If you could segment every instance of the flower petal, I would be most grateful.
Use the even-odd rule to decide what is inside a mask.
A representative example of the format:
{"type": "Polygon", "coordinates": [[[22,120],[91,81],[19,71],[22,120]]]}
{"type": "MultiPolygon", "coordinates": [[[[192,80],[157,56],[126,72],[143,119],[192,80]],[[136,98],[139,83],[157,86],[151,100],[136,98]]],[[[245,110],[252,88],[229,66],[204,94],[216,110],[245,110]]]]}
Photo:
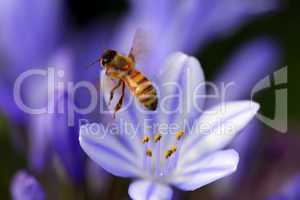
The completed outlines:
{"type": "Polygon", "coordinates": [[[0,12],[1,36],[0,40],[1,50],[4,50],[9,57],[9,61],[10,67],[6,67],[13,79],[17,75],[25,70],[30,66],[40,65],[43,61],[47,59],[49,53],[52,52],[54,47],[55,47],[63,27],[61,22],[59,19],[62,15],[64,7],[63,3],[60,1],[54,0],[46,0],[44,1],[34,0],[26,2],[15,0],[9,1],[5,0],[0,2],[0,12]],[[29,8],[32,12],[26,12],[29,8]]]}
{"type": "MultiPolygon", "coordinates": [[[[47,131],[49,131],[48,136],[51,142],[52,148],[53,146],[53,151],[57,154],[63,166],[71,178],[74,183],[83,183],[85,175],[84,172],[85,165],[84,164],[85,159],[84,154],[79,144],[78,137],[79,133],[78,126],[72,126],[68,125],[68,121],[69,117],[67,114],[67,108],[66,108],[63,114],[57,113],[53,114],[48,117],[49,122],[51,119],[51,124],[47,131]]],[[[56,100],[55,105],[71,105],[72,99],[66,91],[63,96],[56,100]]],[[[78,121],[78,116],[74,115],[74,121],[78,121]]]]}
{"type": "Polygon", "coordinates": [[[49,136],[49,132],[51,125],[50,115],[42,114],[42,115],[32,116],[30,117],[29,126],[30,134],[28,135],[29,139],[29,153],[28,157],[30,168],[36,172],[41,173],[44,168],[46,164],[50,157],[50,145],[51,147],[49,136]]]}
{"type": "Polygon", "coordinates": [[[171,182],[177,187],[183,190],[194,190],[205,185],[210,183],[216,180],[226,176],[232,173],[236,170],[239,160],[239,156],[237,152],[233,150],[225,150],[223,151],[219,151],[211,154],[185,166],[177,169],[176,175],[171,182]]]}
{"type": "Polygon", "coordinates": [[[227,36],[237,30],[241,25],[262,14],[267,13],[278,8],[278,0],[272,0],[267,2],[262,0],[254,1],[249,0],[241,1],[236,0],[224,1],[215,0],[203,1],[192,0],[190,1],[182,1],[177,4],[178,6],[176,14],[172,19],[176,22],[173,26],[167,28],[173,30],[171,36],[175,38],[181,38],[179,43],[177,39],[175,45],[181,44],[180,48],[176,48],[187,52],[190,52],[203,47],[208,42],[216,38],[227,36]],[[183,30],[182,27],[186,27],[183,30]]]}
{"type": "MultiPolygon", "coordinates": [[[[35,80],[27,84],[28,91],[35,91],[36,95],[25,93],[29,103],[33,103],[39,105],[44,105],[48,103],[53,111],[37,115],[33,115],[29,117],[30,128],[29,135],[30,147],[29,158],[31,167],[35,170],[39,172],[44,168],[46,163],[53,154],[57,155],[62,165],[71,179],[73,183],[81,183],[84,179],[84,155],[81,149],[77,138],[79,133],[78,127],[73,125],[78,118],[77,114],[70,117],[67,106],[60,106],[63,105],[71,105],[73,98],[70,92],[60,87],[56,88],[49,87],[47,83],[47,78],[35,80]],[[47,98],[49,90],[53,94],[53,98],[47,98]]],[[[62,82],[66,83],[72,79],[72,56],[70,50],[66,48],[62,48],[55,52],[55,53],[48,62],[56,68],[51,68],[48,70],[53,70],[53,73],[57,72],[63,74],[59,81],[62,82]]],[[[54,85],[58,82],[56,78],[54,85]]]]}
{"type": "MultiPolygon", "coordinates": [[[[160,124],[172,124],[177,126],[180,130],[184,130],[185,120],[188,120],[197,116],[201,113],[204,102],[204,97],[195,104],[195,95],[200,95],[204,96],[205,91],[204,82],[204,74],[200,64],[196,58],[187,55],[180,52],[177,52],[170,55],[167,60],[166,63],[159,73],[158,80],[160,80],[159,85],[159,104],[157,120],[160,124]]],[[[174,132],[170,133],[163,133],[174,137],[164,137],[164,146],[168,146],[172,141],[172,139],[175,139],[174,132]]],[[[174,131],[180,131],[178,130],[171,130],[174,131]]]]}
{"type": "Polygon", "coordinates": [[[216,150],[224,148],[234,137],[237,133],[245,127],[248,122],[252,119],[259,109],[259,105],[257,103],[250,101],[235,101],[221,104],[206,111],[199,119],[194,125],[191,131],[190,135],[187,136],[182,147],[181,152],[184,156],[180,161],[183,163],[192,161],[199,158],[205,154],[209,153],[216,150]]]}
{"type": "Polygon", "coordinates": [[[114,135],[112,135],[104,130],[100,130],[103,128],[100,124],[94,123],[92,124],[85,124],[80,127],[80,135],[79,140],[82,148],[88,155],[91,159],[97,163],[107,171],[114,175],[124,177],[133,177],[141,175],[140,167],[142,164],[142,159],[135,155],[130,152],[124,145],[120,143],[114,135]]]}
{"type": "Polygon", "coordinates": [[[169,186],[158,183],[155,183],[151,181],[142,180],[138,180],[130,184],[128,194],[129,192],[130,197],[135,200],[168,200],[172,198],[173,191],[172,190],[169,186]]]}
{"type": "Polygon", "coordinates": [[[162,112],[162,116],[167,115],[171,121],[177,121],[178,119],[174,119],[174,114],[180,112],[178,116],[187,117],[187,114],[194,116],[199,114],[202,110],[201,108],[204,103],[203,99],[196,105],[194,104],[195,98],[191,98],[195,96],[193,92],[197,91],[197,95],[204,95],[205,91],[205,88],[203,84],[204,82],[204,74],[200,63],[195,57],[189,56],[180,52],[177,52],[170,55],[167,59],[166,63],[159,74],[158,78],[160,81],[160,94],[161,92],[160,107],[162,112]],[[174,97],[174,95],[179,95],[179,98],[172,98],[169,101],[169,97],[174,97]]]}
{"type": "Polygon", "coordinates": [[[191,52],[203,47],[208,42],[216,38],[227,36],[237,29],[242,25],[255,17],[273,10],[277,10],[279,2],[278,0],[263,1],[263,0],[254,1],[248,0],[243,1],[235,0],[226,1],[212,0],[205,0],[201,1],[195,0],[174,2],[169,0],[157,3],[153,5],[152,1],[138,1],[132,0],[133,4],[132,7],[133,13],[127,21],[128,25],[123,28],[122,38],[126,38],[126,34],[134,32],[135,28],[133,26],[141,27],[148,26],[150,30],[153,30],[154,40],[153,47],[159,44],[160,48],[152,48],[156,51],[149,57],[156,62],[150,69],[155,73],[160,66],[156,64],[161,63],[164,57],[171,52],[180,50],[186,52],[191,52]]]}
{"type": "Polygon", "coordinates": [[[42,187],[36,179],[30,175],[25,171],[21,170],[14,177],[12,181],[10,191],[11,189],[12,199],[15,200],[43,200],[45,199],[45,195],[44,191],[42,187]]]}
{"type": "Polygon", "coordinates": [[[89,189],[90,193],[93,194],[97,195],[97,196],[106,192],[108,192],[109,187],[110,188],[112,181],[112,176],[109,174],[102,168],[96,163],[92,161],[89,159],[87,159],[86,164],[86,184],[89,189]]]}
{"type": "Polygon", "coordinates": [[[2,80],[0,82],[0,97],[1,95],[0,104],[0,108],[1,112],[7,116],[10,120],[18,123],[24,121],[26,117],[25,116],[23,112],[17,107],[14,100],[13,91],[13,85],[6,83],[2,80]]]}
{"type": "MultiPolygon", "coordinates": [[[[115,122],[120,126],[123,133],[120,134],[120,138],[123,142],[127,143],[132,150],[137,154],[140,154],[142,150],[140,143],[142,137],[141,133],[145,132],[142,131],[146,115],[139,109],[138,104],[130,93],[129,95],[127,89],[125,92],[125,99],[123,103],[122,108],[116,113],[116,117],[115,122]]],[[[108,109],[113,116],[114,108],[121,95],[119,90],[114,91],[114,96],[112,100],[110,105],[108,105],[109,101],[110,93],[112,89],[116,83],[112,80],[106,75],[104,69],[101,74],[101,88],[102,94],[107,105],[108,109]]]]}

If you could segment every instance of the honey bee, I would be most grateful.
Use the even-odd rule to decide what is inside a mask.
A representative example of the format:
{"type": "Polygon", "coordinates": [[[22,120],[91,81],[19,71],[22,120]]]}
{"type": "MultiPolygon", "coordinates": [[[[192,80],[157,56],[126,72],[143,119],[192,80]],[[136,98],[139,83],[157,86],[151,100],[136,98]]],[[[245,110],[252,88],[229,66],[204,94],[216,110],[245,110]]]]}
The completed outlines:
{"type": "Polygon", "coordinates": [[[121,87],[121,95],[117,103],[114,108],[114,118],[116,112],[121,108],[124,100],[125,92],[125,85],[131,93],[143,106],[152,111],[156,110],[158,102],[157,93],[151,81],[141,72],[135,68],[136,58],[136,54],[141,50],[138,46],[139,42],[136,42],[141,38],[138,38],[138,34],[136,33],[133,41],[133,45],[128,55],[124,55],[114,50],[108,49],[104,51],[99,60],[105,71],[105,74],[109,77],[118,80],[116,84],[112,89],[110,93],[109,106],[114,96],[114,92],[121,87]]]}

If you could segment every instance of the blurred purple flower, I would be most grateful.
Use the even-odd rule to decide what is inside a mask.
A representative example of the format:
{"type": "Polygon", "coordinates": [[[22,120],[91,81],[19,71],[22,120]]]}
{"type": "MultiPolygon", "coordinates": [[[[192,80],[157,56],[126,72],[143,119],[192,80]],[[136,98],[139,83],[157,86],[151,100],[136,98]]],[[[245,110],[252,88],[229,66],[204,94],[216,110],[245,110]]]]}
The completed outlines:
{"type": "Polygon", "coordinates": [[[43,66],[51,53],[58,44],[60,36],[63,32],[60,20],[59,20],[62,15],[62,1],[56,0],[47,0],[43,1],[35,0],[26,1],[18,0],[5,0],[0,2],[0,25],[1,29],[0,34],[0,55],[2,68],[1,72],[0,87],[0,95],[6,97],[0,99],[1,110],[9,117],[16,122],[22,122],[25,116],[23,112],[14,105],[13,94],[13,84],[17,76],[30,67],[43,66]]]}
{"type": "Polygon", "coordinates": [[[45,196],[44,191],[42,187],[36,179],[30,175],[25,171],[21,170],[16,174],[12,180],[10,189],[11,191],[12,199],[15,200],[44,200],[45,196]]]}
{"type": "MultiPolygon", "coordinates": [[[[62,21],[64,8],[63,1],[57,0],[48,0],[42,1],[36,0],[32,0],[25,2],[19,0],[7,1],[0,1],[0,24],[1,28],[0,37],[0,57],[3,58],[2,63],[4,66],[0,81],[0,95],[4,97],[0,99],[0,109],[16,124],[26,125],[28,129],[29,145],[29,159],[30,168],[40,173],[46,165],[50,164],[54,157],[58,157],[67,173],[74,183],[82,182],[84,177],[84,162],[85,158],[79,146],[77,124],[73,126],[68,127],[68,113],[65,109],[61,114],[56,112],[37,115],[30,115],[23,112],[19,109],[14,101],[13,94],[13,87],[15,79],[23,72],[30,69],[44,69],[47,67],[56,67],[55,71],[62,70],[64,74],[64,80],[56,80],[55,85],[59,81],[66,83],[76,78],[78,74],[81,75],[80,70],[73,72],[73,60],[72,52],[61,47],[61,40],[65,31],[64,21],[62,21]]],[[[22,96],[27,105],[38,107],[45,106],[47,103],[52,104],[56,107],[60,105],[68,106],[70,100],[68,92],[55,90],[53,91],[56,95],[54,101],[48,99],[47,92],[48,88],[47,79],[39,79],[31,78],[28,83],[24,84],[24,91],[26,91],[22,96]]],[[[77,123],[77,114],[74,120],[77,123]]]]}
{"type": "MultiPolygon", "coordinates": [[[[251,91],[255,84],[275,70],[280,62],[280,47],[272,40],[265,38],[257,38],[243,45],[237,49],[225,64],[225,65],[221,67],[222,70],[215,79],[214,83],[222,87],[221,83],[233,83],[226,91],[225,101],[246,98],[251,98],[251,91]]],[[[262,124],[256,120],[255,120],[234,140],[231,146],[239,151],[240,157],[240,164],[234,176],[228,178],[223,181],[224,184],[220,184],[218,188],[218,193],[223,197],[235,191],[235,186],[239,184],[240,179],[244,174],[248,172],[252,165],[253,159],[253,153],[256,149],[256,145],[260,136],[262,124]]],[[[212,106],[223,100],[217,98],[207,99],[207,105],[212,106]]],[[[213,91],[209,91],[210,94],[213,91]]]]}
{"type": "MultiPolygon", "coordinates": [[[[274,70],[280,62],[280,53],[279,46],[273,41],[269,39],[265,38],[256,38],[238,48],[225,64],[222,68],[224,70],[217,74],[219,75],[215,79],[214,83],[218,84],[225,83],[233,83],[227,91],[225,100],[232,100],[247,97],[251,97],[251,90],[257,82],[266,76],[274,70]],[[247,76],[245,79],[245,74],[247,76]]],[[[209,102],[209,104],[218,103],[216,102],[209,102]]]]}
{"type": "MultiPolygon", "coordinates": [[[[49,98],[47,93],[49,89],[49,83],[47,78],[45,82],[40,82],[39,90],[35,90],[35,92],[40,95],[34,98],[35,101],[42,102],[46,102],[46,105],[53,105],[53,113],[49,113],[34,115],[30,118],[30,146],[29,156],[31,167],[37,171],[42,171],[46,163],[49,163],[49,158],[53,159],[56,155],[62,163],[66,171],[70,176],[74,183],[82,183],[84,176],[84,156],[76,139],[78,135],[78,126],[76,125],[71,126],[69,120],[70,116],[69,115],[71,111],[69,106],[72,106],[74,102],[69,102],[73,100],[66,88],[59,88],[57,83],[63,83],[65,87],[68,82],[72,80],[72,57],[69,49],[61,49],[54,55],[49,63],[50,66],[55,66],[52,72],[56,75],[54,79],[54,87],[52,91],[54,96],[54,99],[49,98]],[[61,74],[58,77],[57,74],[61,74]]],[[[30,86],[36,88],[36,85],[30,83],[30,86]]],[[[77,114],[73,120],[77,122],[77,114]]]]}
{"type": "Polygon", "coordinates": [[[299,189],[300,185],[300,175],[296,175],[285,185],[284,186],[281,191],[276,194],[268,199],[269,200],[296,200],[300,199],[300,193],[299,189]]]}
{"type": "Polygon", "coordinates": [[[107,172],[96,163],[90,159],[87,159],[86,169],[87,183],[88,187],[90,190],[91,195],[98,196],[100,196],[104,194],[109,190],[111,181],[111,175],[107,173],[107,172]]]}
{"type": "Polygon", "coordinates": [[[132,0],[132,8],[131,13],[121,26],[120,33],[112,46],[122,52],[129,51],[131,38],[134,32],[140,27],[146,28],[149,33],[150,42],[149,49],[153,50],[150,54],[147,65],[152,67],[144,70],[156,70],[164,60],[169,53],[176,51],[181,51],[191,53],[203,48],[206,43],[218,37],[229,35],[235,30],[243,24],[260,15],[277,9],[279,4],[277,0],[272,0],[267,2],[262,0],[255,1],[247,0],[243,1],[235,0],[206,0],[176,1],[176,2],[169,0],[153,4],[153,2],[149,0],[142,1],[132,0]]]}

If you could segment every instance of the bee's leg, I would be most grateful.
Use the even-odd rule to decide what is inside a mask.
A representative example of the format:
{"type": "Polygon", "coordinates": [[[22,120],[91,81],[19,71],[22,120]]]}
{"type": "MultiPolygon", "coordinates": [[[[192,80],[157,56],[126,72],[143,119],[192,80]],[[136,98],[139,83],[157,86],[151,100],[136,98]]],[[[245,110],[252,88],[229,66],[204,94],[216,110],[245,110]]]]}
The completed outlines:
{"type": "Polygon", "coordinates": [[[110,98],[108,104],[109,105],[110,105],[114,95],[115,90],[119,88],[121,86],[122,80],[119,80],[117,84],[113,87],[110,93],[110,98]]]}
{"type": "Polygon", "coordinates": [[[125,84],[122,80],[122,87],[121,96],[118,102],[115,107],[114,112],[113,118],[115,118],[115,115],[118,110],[120,110],[120,109],[122,106],[124,101],[125,93],[125,84]]]}

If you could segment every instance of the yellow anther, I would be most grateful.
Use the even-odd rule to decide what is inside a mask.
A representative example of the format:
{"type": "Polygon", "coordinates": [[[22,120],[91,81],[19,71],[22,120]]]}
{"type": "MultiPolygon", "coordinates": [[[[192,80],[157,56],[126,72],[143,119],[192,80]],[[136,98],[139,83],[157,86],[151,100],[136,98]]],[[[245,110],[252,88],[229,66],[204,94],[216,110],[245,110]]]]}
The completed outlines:
{"type": "Polygon", "coordinates": [[[172,145],[170,151],[173,153],[175,153],[177,149],[175,145],[172,145]]]}
{"type": "Polygon", "coordinates": [[[182,130],[180,132],[179,130],[176,134],[176,139],[179,140],[183,137],[184,133],[182,130]]]}
{"type": "Polygon", "coordinates": [[[152,150],[151,149],[147,149],[146,151],[146,155],[149,157],[152,157],[152,150]]]}
{"type": "Polygon", "coordinates": [[[161,137],[162,137],[160,133],[157,133],[154,137],[154,141],[156,144],[159,140],[160,142],[161,137]]]}
{"type": "Polygon", "coordinates": [[[165,151],[165,158],[167,159],[173,155],[177,150],[177,147],[174,145],[172,145],[170,149],[165,151]]]}
{"type": "Polygon", "coordinates": [[[150,141],[150,137],[148,135],[144,135],[142,142],[144,144],[148,143],[150,141]]]}
{"type": "Polygon", "coordinates": [[[172,151],[170,150],[166,150],[165,153],[165,158],[167,159],[172,155],[172,151]]]}

